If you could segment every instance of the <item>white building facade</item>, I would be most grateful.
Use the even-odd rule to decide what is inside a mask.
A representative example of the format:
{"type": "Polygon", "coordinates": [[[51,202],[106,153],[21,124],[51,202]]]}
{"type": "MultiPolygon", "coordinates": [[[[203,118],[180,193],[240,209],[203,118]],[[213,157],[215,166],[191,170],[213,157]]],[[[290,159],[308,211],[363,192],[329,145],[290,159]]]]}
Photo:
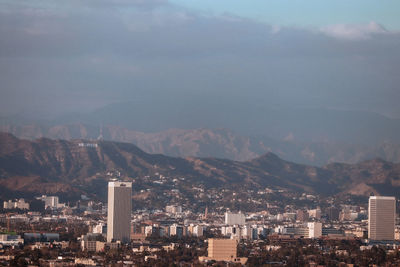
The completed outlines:
{"type": "Polygon", "coordinates": [[[309,232],[308,237],[311,238],[318,238],[322,237],[322,223],[318,222],[310,222],[307,224],[309,232]]]}
{"type": "Polygon", "coordinates": [[[108,203],[107,226],[107,242],[120,241],[126,243],[130,241],[130,224],[132,205],[132,183],[128,182],[112,181],[108,185],[108,203]]]}

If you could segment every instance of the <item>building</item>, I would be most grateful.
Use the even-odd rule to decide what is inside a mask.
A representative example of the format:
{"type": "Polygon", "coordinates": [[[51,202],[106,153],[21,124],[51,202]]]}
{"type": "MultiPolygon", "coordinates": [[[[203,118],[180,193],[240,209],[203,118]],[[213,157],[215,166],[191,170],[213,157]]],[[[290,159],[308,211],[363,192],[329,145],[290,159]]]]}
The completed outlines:
{"type": "Polygon", "coordinates": [[[24,233],[24,241],[26,244],[39,242],[44,243],[58,242],[60,239],[59,234],[57,233],[24,233]]]}
{"type": "Polygon", "coordinates": [[[59,197],[57,196],[49,196],[43,195],[40,197],[35,198],[42,201],[43,201],[45,205],[45,209],[49,208],[52,209],[62,208],[66,205],[59,203],[59,197]]]}
{"type": "Polygon", "coordinates": [[[235,225],[233,226],[223,226],[219,229],[221,229],[221,233],[222,235],[231,239],[238,239],[236,240],[244,239],[255,240],[259,238],[261,236],[266,236],[265,228],[261,227],[257,227],[257,225],[245,225],[241,226],[235,225]]]}
{"type": "Polygon", "coordinates": [[[390,241],[394,240],[395,225],[396,209],[396,201],[395,197],[381,196],[370,196],[369,200],[368,219],[368,238],[372,240],[383,241],[390,241]]]}
{"type": "Polygon", "coordinates": [[[314,218],[318,220],[321,219],[321,211],[318,207],[317,209],[308,210],[309,217],[314,218]]]}
{"type": "Polygon", "coordinates": [[[396,228],[395,233],[395,240],[400,240],[400,229],[398,228],[396,228]]]}
{"type": "Polygon", "coordinates": [[[26,215],[12,215],[0,214],[0,223],[9,224],[14,224],[23,223],[28,224],[30,220],[26,215]]]}
{"type": "Polygon", "coordinates": [[[258,236],[257,228],[255,228],[249,225],[246,225],[242,227],[241,232],[241,238],[251,240],[255,240],[259,237],[258,236]]]}
{"type": "Polygon", "coordinates": [[[307,227],[285,227],[279,228],[279,227],[275,229],[275,232],[279,234],[290,235],[306,238],[309,238],[309,228],[307,227]]]}
{"type": "Polygon", "coordinates": [[[296,213],[292,212],[287,212],[283,214],[283,218],[284,220],[295,221],[296,219],[296,213]]]}
{"type": "Polygon", "coordinates": [[[136,241],[143,241],[146,239],[145,230],[145,226],[144,226],[140,224],[133,223],[132,225],[131,223],[131,241],[135,242],[136,241]]]}
{"type": "Polygon", "coordinates": [[[192,224],[187,227],[187,231],[190,235],[199,237],[202,236],[203,236],[204,231],[204,227],[201,225],[194,225],[192,224]]]}
{"type": "Polygon", "coordinates": [[[328,207],[326,210],[326,214],[329,220],[332,221],[337,221],[339,220],[340,210],[334,207],[328,207]]]}
{"type": "Polygon", "coordinates": [[[323,228],[322,230],[322,234],[323,236],[338,237],[343,237],[344,235],[344,231],[340,229],[332,228],[323,228]]]}
{"type": "Polygon", "coordinates": [[[97,224],[98,225],[93,226],[92,231],[92,233],[106,234],[107,232],[107,226],[103,223],[101,222],[97,224]]]}
{"type": "Polygon", "coordinates": [[[320,238],[322,235],[322,223],[316,222],[310,222],[307,224],[309,232],[308,237],[311,238],[320,238]]]}
{"type": "Polygon", "coordinates": [[[128,182],[114,181],[110,181],[108,184],[108,203],[107,226],[107,242],[117,241],[126,242],[130,242],[130,232],[131,208],[132,204],[131,200],[132,190],[132,183],[128,182]]]}
{"type": "Polygon", "coordinates": [[[258,238],[265,237],[263,238],[268,237],[266,236],[270,233],[270,229],[268,229],[263,226],[259,226],[258,228],[257,226],[257,232],[258,238]]]}
{"type": "Polygon", "coordinates": [[[98,266],[98,264],[95,260],[88,258],[75,258],[74,261],[75,265],[93,266],[98,266]]]}
{"type": "Polygon", "coordinates": [[[166,208],[166,212],[171,214],[175,214],[182,213],[182,206],[172,205],[167,205],[166,208]]]}
{"type": "Polygon", "coordinates": [[[186,234],[185,233],[185,227],[181,225],[174,224],[170,226],[166,225],[162,225],[154,224],[153,225],[149,225],[143,226],[143,228],[133,231],[133,235],[131,232],[131,237],[136,237],[133,239],[137,239],[143,237],[150,236],[165,237],[163,236],[175,235],[181,237],[186,234]]]}
{"type": "Polygon", "coordinates": [[[182,238],[185,234],[186,231],[185,226],[181,225],[174,224],[169,227],[169,232],[170,236],[177,236],[178,238],[182,238]]]}
{"type": "Polygon", "coordinates": [[[308,217],[309,219],[308,213],[302,210],[297,210],[296,215],[296,220],[301,222],[305,222],[308,221],[308,217]]]}
{"type": "Polygon", "coordinates": [[[237,258],[237,241],[233,239],[208,239],[208,257],[212,258],[217,261],[231,261],[236,258],[237,258]]]}
{"type": "Polygon", "coordinates": [[[191,234],[194,236],[200,237],[203,236],[204,231],[204,227],[201,225],[197,225],[193,227],[192,230],[191,234]]]}
{"type": "Polygon", "coordinates": [[[25,209],[29,210],[30,206],[29,207],[29,203],[25,202],[25,200],[24,199],[20,199],[15,201],[11,201],[13,200],[4,201],[3,206],[4,209],[25,209]]]}
{"type": "Polygon", "coordinates": [[[148,225],[144,227],[144,232],[145,236],[149,236],[153,235],[154,232],[155,234],[155,226],[152,225],[148,225]]]}
{"type": "Polygon", "coordinates": [[[240,213],[235,213],[225,212],[225,224],[228,225],[245,225],[245,215],[239,212],[240,213]]]}
{"type": "Polygon", "coordinates": [[[232,226],[223,226],[221,227],[221,231],[222,235],[227,236],[225,237],[229,237],[232,239],[240,239],[242,238],[241,233],[242,235],[242,230],[240,226],[236,225],[232,226]]]}
{"type": "Polygon", "coordinates": [[[20,235],[14,235],[0,234],[0,244],[4,246],[16,246],[20,244],[24,244],[24,239],[22,239],[20,235]]]}
{"type": "Polygon", "coordinates": [[[11,201],[13,200],[8,200],[10,201],[4,201],[3,204],[3,209],[13,209],[14,207],[14,202],[11,201]]]}
{"type": "Polygon", "coordinates": [[[359,213],[351,209],[349,208],[351,207],[346,207],[340,212],[339,216],[339,220],[342,221],[352,221],[356,220],[359,216],[359,213]]]}
{"type": "Polygon", "coordinates": [[[24,233],[24,239],[25,243],[36,243],[34,242],[49,243],[56,242],[60,241],[60,234],[56,233],[24,233]]]}
{"type": "Polygon", "coordinates": [[[56,196],[49,196],[45,198],[45,208],[49,207],[52,208],[57,208],[59,204],[59,198],[56,196]]]}
{"type": "Polygon", "coordinates": [[[89,233],[89,234],[81,236],[81,247],[82,251],[98,252],[104,250],[104,247],[105,243],[101,234],[97,234],[89,233]]]}
{"type": "Polygon", "coordinates": [[[243,264],[247,263],[247,258],[238,258],[237,255],[237,240],[233,239],[218,239],[210,238],[212,239],[208,239],[208,257],[200,257],[199,260],[202,261],[209,261],[213,260],[216,261],[237,262],[243,264]]]}

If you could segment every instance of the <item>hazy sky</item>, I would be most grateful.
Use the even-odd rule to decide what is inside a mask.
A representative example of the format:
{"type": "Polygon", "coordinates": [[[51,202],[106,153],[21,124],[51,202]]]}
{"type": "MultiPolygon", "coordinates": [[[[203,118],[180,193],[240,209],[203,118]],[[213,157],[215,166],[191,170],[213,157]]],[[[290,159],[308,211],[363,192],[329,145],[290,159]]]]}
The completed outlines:
{"type": "Polygon", "coordinates": [[[206,98],[219,99],[222,105],[235,105],[242,101],[244,105],[262,104],[277,107],[317,107],[374,111],[400,118],[400,74],[400,1],[344,0],[323,1],[319,0],[170,0],[0,0],[0,115],[20,113],[29,114],[59,114],[70,111],[87,111],[112,103],[127,101],[148,101],[149,105],[166,97],[199,105],[206,98]]]}
{"type": "Polygon", "coordinates": [[[233,14],[245,18],[251,19],[273,25],[298,26],[322,26],[345,23],[350,24],[359,24],[368,23],[371,21],[377,21],[382,24],[391,29],[400,29],[400,22],[398,12],[400,9],[400,2],[396,0],[350,0],[277,0],[200,0],[173,0],[170,2],[207,14],[221,15],[224,14],[233,14]]]}

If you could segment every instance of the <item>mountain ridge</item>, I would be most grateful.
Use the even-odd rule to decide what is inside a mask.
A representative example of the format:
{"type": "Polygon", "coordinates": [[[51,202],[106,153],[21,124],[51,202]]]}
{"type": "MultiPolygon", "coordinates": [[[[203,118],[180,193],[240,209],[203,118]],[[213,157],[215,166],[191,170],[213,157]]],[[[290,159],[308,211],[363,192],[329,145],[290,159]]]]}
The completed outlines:
{"type": "Polygon", "coordinates": [[[304,192],[328,195],[344,194],[367,195],[372,192],[376,194],[391,192],[398,194],[400,186],[400,164],[391,163],[380,159],[371,160],[352,165],[338,163],[327,165],[322,168],[294,163],[283,160],[273,153],[269,153],[249,161],[243,162],[214,158],[202,158],[190,157],[184,158],[170,157],[159,154],[148,154],[132,144],[106,141],[80,140],[67,141],[43,138],[32,141],[19,139],[9,133],[0,133],[0,184],[9,190],[16,190],[33,193],[66,193],[70,191],[75,194],[91,192],[95,194],[98,187],[106,182],[108,173],[120,173],[122,177],[139,181],[145,180],[149,177],[185,177],[190,184],[201,184],[207,188],[222,188],[228,186],[239,186],[243,188],[260,188],[271,187],[304,192]]]}

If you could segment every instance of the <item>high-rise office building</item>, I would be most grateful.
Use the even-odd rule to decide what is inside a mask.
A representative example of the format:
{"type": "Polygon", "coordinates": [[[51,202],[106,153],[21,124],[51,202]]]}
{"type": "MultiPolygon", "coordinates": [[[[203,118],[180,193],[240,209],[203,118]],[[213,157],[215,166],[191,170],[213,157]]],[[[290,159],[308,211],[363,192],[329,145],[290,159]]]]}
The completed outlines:
{"type": "Polygon", "coordinates": [[[368,230],[368,235],[369,239],[374,240],[383,240],[387,241],[394,240],[395,225],[396,209],[396,201],[395,197],[379,196],[371,196],[369,199],[369,208],[368,213],[369,217],[368,230]]]}
{"type": "Polygon", "coordinates": [[[132,193],[132,183],[129,182],[111,181],[108,184],[108,204],[107,227],[107,242],[117,241],[126,242],[130,242],[130,231],[131,209],[132,201],[131,197],[132,193]]]}

